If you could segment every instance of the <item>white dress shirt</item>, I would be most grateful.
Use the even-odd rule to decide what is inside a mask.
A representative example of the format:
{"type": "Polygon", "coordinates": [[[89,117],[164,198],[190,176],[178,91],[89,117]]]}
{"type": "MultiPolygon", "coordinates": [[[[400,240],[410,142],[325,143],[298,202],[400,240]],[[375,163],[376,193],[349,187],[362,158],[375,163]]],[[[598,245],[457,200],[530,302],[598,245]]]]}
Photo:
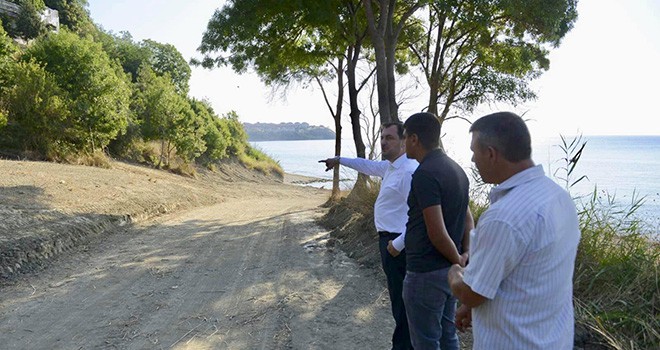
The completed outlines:
{"type": "Polygon", "coordinates": [[[487,298],[487,301],[472,310],[474,349],[502,350],[515,349],[533,350],[538,349],[573,349],[574,323],[572,279],[577,248],[580,237],[579,225],[575,206],[569,194],[544,174],[543,169],[540,165],[519,172],[493,189],[490,196],[491,206],[480,218],[470,237],[470,262],[464,271],[464,281],[475,292],[487,298]]]}
{"type": "Polygon", "coordinates": [[[385,231],[395,233],[401,233],[393,242],[394,248],[399,251],[403,250],[405,246],[404,241],[405,237],[406,225],[408,218],[408,209],[407,200],[411,184],[412,174],[416,169],[418,165],[417,161],[409,158],[404,154],[392,162],[386,160],[380,161],[375,161],[362,158],[349,158],[339,157],[340,164],[346,166],[366,175],[373,176],[377,176],[382,178],[381,187],[374,206],[374,222],[377,231],[385,231]]]}

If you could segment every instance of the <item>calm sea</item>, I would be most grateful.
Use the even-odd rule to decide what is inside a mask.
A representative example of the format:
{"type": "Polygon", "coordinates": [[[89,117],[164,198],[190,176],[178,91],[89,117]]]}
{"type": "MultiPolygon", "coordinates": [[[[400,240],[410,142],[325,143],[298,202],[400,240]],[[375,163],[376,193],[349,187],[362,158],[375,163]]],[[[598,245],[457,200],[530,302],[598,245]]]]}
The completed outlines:
{"type": "MultiPolygon", "coordinates": [[[[583,136],[582,141],[587,143],[572,177],[575,181],[585,174],[586,178],[571,188],[571,193],[574,197],[592,194],[595,188],[603,200],[608,196],[614,196],[616,204],[623,206],[631,203],[635,197],[639,198],[644,197],[644,203],[637,213],[648,222],[656,226],[660,221],[660,136],[583,136]]],[[[334,140],[310,140],[308,141],[283,141],[253,142],[252,144],[280,162],[285,172],[322,178],[329,181],[312,184],[313,186],[331,188],[332,172],[325,172],[323,164],[317,161],[333,156],[334,148],[334,140]]],[[[561,142],[560,137],[537,140],[533,142],[533,159],[538,164],[543,164],[545,172],[558,178],[562,176],[563,159],[565,155],[560,146],[561,142]]],[[[462,165],[469,175],[471,163],[468,138],[457,140],[447,138],[442,140],[449,155],[462,165]]],[[[344,189],[352,187],[357,173],[343,166],[341,170],[342,185],[344,189]]],[[[342,142],[342,156],[352,157],[356,154],[352,140],[347,139],[342,142]]],[[[556,179],[563,186],[562,180],[556,179]]]]}

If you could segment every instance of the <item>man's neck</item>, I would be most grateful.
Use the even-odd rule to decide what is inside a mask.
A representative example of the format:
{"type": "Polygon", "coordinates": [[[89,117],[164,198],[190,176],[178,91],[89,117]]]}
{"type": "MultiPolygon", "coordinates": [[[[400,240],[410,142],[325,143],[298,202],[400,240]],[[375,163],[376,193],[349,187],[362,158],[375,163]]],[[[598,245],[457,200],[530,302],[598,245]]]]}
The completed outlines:
{"type": "Polygon", "coordinates": [[[510,163],[503,172],[501,177],[501,181],[498,182],[498,184],[503,182],[507,180],[513,176],[523,171],[535,166],[533,160],[529,159],[518,162],[514,163],[510,163]]]}
{"type": "Polygon", "coordinates": [[[402,156],[405,156],[405,152],[402,152],[400,153],[392,159],[387,159],[390,163],[394,163],[397,160],[402,156]]]}
{"type": "Polygon", "coordinates": [[[426,150],[428,149],[420,148],[418,153],[415,158],[417,161],[417,162],[421,164],[424,159],[430,153],[437,149],[437,148],[426,150]]]}

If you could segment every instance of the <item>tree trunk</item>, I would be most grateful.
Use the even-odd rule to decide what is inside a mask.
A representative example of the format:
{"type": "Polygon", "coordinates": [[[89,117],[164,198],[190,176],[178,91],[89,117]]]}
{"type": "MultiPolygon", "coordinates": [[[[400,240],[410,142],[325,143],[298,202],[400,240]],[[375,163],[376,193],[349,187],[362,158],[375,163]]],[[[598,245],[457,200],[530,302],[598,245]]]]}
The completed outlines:
{"type": "MultiPolygon", "coordinates": [[[[341,156],[341,119],[343,107],[344,95],[344,91],[343,87],[344,83],[343,64],[343,59],[339,57],[337,67],[337,80],[338,94],[335,112],[333,116],[335,123],[336,134],[335,143],[335,156],[341,156]]],[[[330,201],[338,201],[340,197],[339,176],[339,166],[336,166],[333,171],[333,186],[330,201]]]]}
{"type": "MultiPolygon", "coordinates": [[[[386,55],[386,63],[387,67],[386,71],[387,75],[388,100],[389,106],[389,122],[396,122],[400,121],[398,114],[398,104],[396,100],[396,75],[394,67],[395,65],[395,55],[397,42],[397,38],[393,33],[388,33],[386,43],[385,41],[386,55]]],[[[390,28],[389,32],[391,32],[390,28]]]]}
{"type": "MultiPolygon", "coordinates": [[[[349,96],[350,114],[353,138],[355,144],[357,157],[364,158],[366,157],[366,149],[362,137],[362,132],[360,124],[360,120],[361,112],[358,105],[358,95],[356,69],[360,51],[360,45],[358,44],[354,47],[348,47],[348,53],[347,75],[349,96]]],[[[360,195],[366,188],[367,176],[363,174],[359,173],[357,179],[351,194],[360,195]]]]}
{"type": "Polygon", "coordinates": [[[376,19],[370,1],[364,1],[364,4],[367,18],[369,31],[374,49],[376,61],[376,74],[378,97],[378,102],[381,124],[390,122],[392,118],[390,107],[389,82],[387,68],[387,58],[385,40],[386,18],[388,18],[389,8],[389,1],[385,4],[381,2],[380,14],[377,28],[376,19]]]}

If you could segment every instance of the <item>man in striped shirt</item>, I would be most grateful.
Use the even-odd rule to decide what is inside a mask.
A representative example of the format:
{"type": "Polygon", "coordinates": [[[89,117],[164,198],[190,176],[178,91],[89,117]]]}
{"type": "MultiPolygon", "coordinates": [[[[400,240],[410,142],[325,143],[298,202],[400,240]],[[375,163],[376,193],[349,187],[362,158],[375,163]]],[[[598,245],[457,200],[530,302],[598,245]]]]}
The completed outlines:
{"type": "Polygon", "coordinates": [[[465,269],[455,263],[450,270],[448,280],[453,293],[462,303],[456,314],[456,323],[459,330],[473,325],[474,349],[526,349],[573,349],[574,319],[572,296],[572,280],[575,260],[580,234],[576,208],[569,194],[544,174],[543,167],[535,166],[531,158],[531,138],[524,121],[514,113],[500,112],[480,118],[469,128],[472,135],[472,158],[484,182],[498,185],[490,193],[490,207],[483,213],[470,237],[470,261],[465,269]]]}

